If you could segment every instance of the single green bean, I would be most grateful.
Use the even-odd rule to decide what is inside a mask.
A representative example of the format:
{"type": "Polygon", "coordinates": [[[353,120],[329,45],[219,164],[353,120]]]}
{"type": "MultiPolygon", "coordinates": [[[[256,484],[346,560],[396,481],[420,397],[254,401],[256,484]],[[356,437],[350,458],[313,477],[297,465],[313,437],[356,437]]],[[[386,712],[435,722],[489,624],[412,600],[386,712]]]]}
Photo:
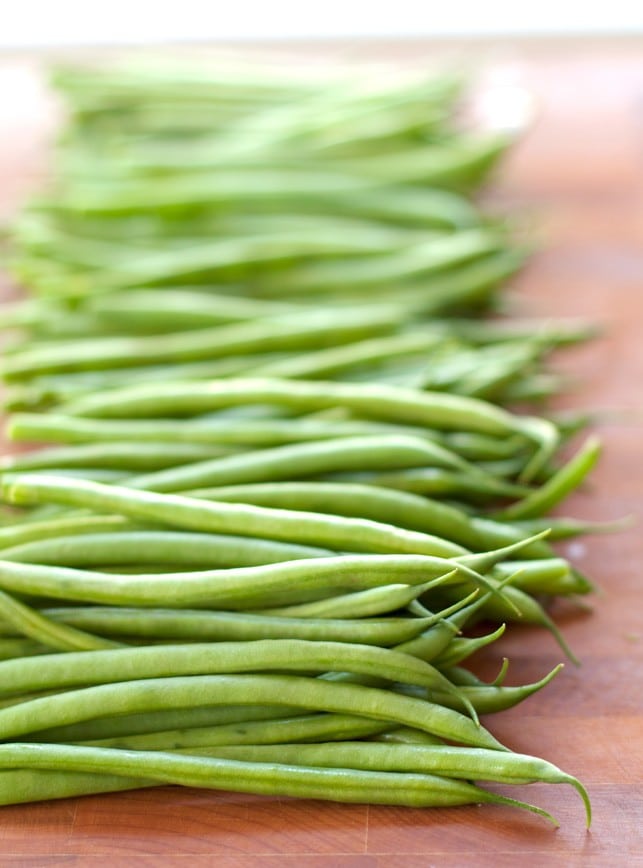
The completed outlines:
{"type": "Polygon", "coordinates": [[[457,470],[486,481],[487,474],[436,443],[418,438],[399,435],[332,439],[308,443],[296,443],[253,452],[196,462],[190,465],[176,467],[128,480],[128,486],[160,491],[186,491],[205,487],[257,482],[278,481],[349,470],[358,472],[363,471],[427,466],[440,467],[457,470]]]}
{"type": "Polygon", "coordinates": [[[358,674],[373,675],[392,681],[417,684],[430,689],[450,690],[450,682],[428,663],[392,650],[352,643],[322,642],[294,639],[270,639],[245,642],[220,642],[209,644],[167,645],[72,653],[28,660],[4,661],[0,666],[1,676],[0,695],[7,696],[37,691],[162,677],[263,671],[322,672],[338,669],[358,674]]]}
{"type": "MultiPolygon", "coordinates": [[[[439,536],[474,550],[480,550],[513,543],[525,538],[525,534],[516,528],[470,515],[449,505],[405,492],[354,483],[335,483],[322,481],[298,482],[260,483],[202,489],[195,493],[201,498],[232,502],[241,502],[281,509],[293,509],[365,518],[439,536]]],[[[550,557],[553,550],[542,540],[522,550],[523,557],[550,557]]],[[[546,523],[539,530],[546,530],[546,523]]]]}
{"type": "Polygon", "coordinates": [[[137,526],[125,517],[114,515],[95,516],[91,515],[78,515],[71,517],[52,518],[22,523],[0,528],[0,551],[34,542],[42,541],[58,537],[65,537],[78,534],[107,532],[133,529],[137,526]]]}
{"type": "MultiPolygon", "coordinates": [[[[363,618],[382,614],[406,607],[420,595],[448,578],[439,577],[419,585],[411,585],[402,583],[383,585],[365,590],[300,604],[256,610],[257,614],[261,614],[290,617],[340,618],[344,617],[363,618]]],[[[450,577],[454,579],[458,571],[453,571],[450,577]]],[[[427,620],[432,619],[422,618],[428,628],[427,620]]]]}
{"type": "Polygon", "coordinates": [[[460,580],[453,577],[454,562],[423,556],[370,555],[337,557],[294,561],[258,566],[194,572],[140,575],[106,573],[6,561],[0,561],[0,586],[18,593],[96,603],[149,607],[166,606],[171,603],[174,608],[217,608],[234,610],[273,606],[318,599],[358,589],[366,589],[390,584],[392,580],[403,578],[407,584],[424,584],[428,575],[434,576],[434,584],[460,580]]]}
{"type": "Polygon", "coordinates": [[[7,436],[12,440],[53,441],[67,443],[108,443],[114,441],[137,441],[146,443],[197,444],[209,445],[226,444],[261,447],[277,446],[302,441],[384,434],[406,434],[428,439],[437,439],[438,435],[421,428],[380,423],[369,420],[339,420],[325,421],[312,418],[235,420],[213,418],[186,420],[157,419],[153,420],[104,420],[50,413],[14,413],[7,423],[7,436]]]}
{"type": "Polygon", "coordinates": [[[446,550],[453,551],[453,546],[437,537],[367,520],[231,503],[212,502],[171,494],[163,494],[73,479],[35,474],[17,476],[6,474],[2,480],[2,491],[5,498],[14,504],[55,503],[123,514],[129,518],[168,524],[175,527],[212,533],[229,533],[287,542],[321,546],[344,551],[358,550],[434,554],[442,555],[446,550]]]}
{"type": "MultiPolygon", "coordinates": [[[[290,741],[304,742],[324,740],[344,740],[348,738],[362,738],[384,733],[390,728],[390,723],[344,714],[325,713],[271,719],[267,721],[246,721],[216,726],[169,730],[130,736],[119,736],[82,742],[85,746],[113,747],[125,749],[164,750],[188,750],[206,746],[236,744],[275,744],[290,741]]],[[[425,733],[421,733],[428,738],[433,738],[425,733]]]]}
{"type": "Polygon", "coordinates": [[[20,472],[24,471],[69,468],[83,468],[114,469],[136,472],[159,471],[165,468],[233,455],[237,450],[232,447],[185,443],[161,444],[155,443],[120,442],[76,445],[69,447],[54,447],[7,457],[0,460],[0,472],[20,472]]]}
{"type": "MultiPolygon", "coordinates": [[[[463,781],[431,775],[306,767],[271,763],[246,763],[239,761],[180,755],[162,752],[120,751],[115,749],[61,745],[15,744],[0,745],[0,764],[2,768],[52,769],[131,778],[134,771],[146,786],[152,780],[157,782],[272,795],[282,795],[303,798],[319,798],[343,802],[395,804],[419,807],[488,803],[521,807],[541,815],[557,825],[553,817],[541,809],[482,789],[463,781]]],[[[23,797],[19,789],[3,793],[0,798],[3,804],[19,803],[23,797]]],[[[114,787],[115,781],[110,776],[109,785],[114,787]]],[[[64,795],[70,795],[68,785],[64,795]]]]}
{"type": "Polygon", "coordinates": [[[336,553],[327,549],[254,539],[251,546],[246,538],[227,535],[202,534],[170,531],[124,530],[112,533],[86,533],[69,536],[59,536],[0,550],[2,560],[19,562],[77,567],[101,568],[109,566],[169,563],[177,567],[208,569],[215,567],[241,567],[295,560],[330,556],[336,553]]]}
{"type": "Polygon", "coordinates": [[[572,785],[582,798],[586,813],[588,828],[591,822],[591,806],[586,790],[578,780],[547,761],[520,753],[497,754],[484,749],[456,747],[445,745],[405,745],[369,743],[350,741],[346,743],[313,744],[247,745],[212,747],[206,755],[250,761],[293,763],[314,766],[352,768],[364,770],[397,771],[411,771],[472,780],[483,780],[506,784],[526,784],[535,782],[572,785]]]}
{"type": "Polygon", "coordinates": [[[494,631],[484,636],[472,638],[462,638],[454,637],[451,641],[446,649],[438,656],[433,661],[435,665],[443,669],[452,667],[457,665],[481,649],[496,641],[504,634],[506,628],[503,624],[494,631]]]}
{"type": "Polygon", "coordinates": [[[307,315],[298,314],[288,317],[277,317],[269,321],[243,323],[167,335],[160,341],[157,336],[131,337],[114,337],[65,343],[64,351],[55,344],[39,348],[27,349],[9,358],[3,366],[3,376],[10,382],[49,373],[61,373],[70,371],[110,369],[126,366],[220,358],[229,354],[242,354],[324,346],[392,330],[395,325],[391,311],[377,310],[371,314],[343,311],[339,317],[336,312],[318,313],[313,320],[307,315]]]}
{"type": "MultiPolygon", "coordinates": [[[[495,713],[515,706],[543,688],[554,678],[563,667],[563,664],[559,664],[541,680],[530,684],[515,686],[472,685],[459,685],[457,674],[457,667],[444,669],[444,673],[454,683],[458,683],[462,695],[466,696],[479,714],[488,714],[495,713]]],[[[431,691],[430,697],[432,701],[443,702],[448,706],[456,706],[456,702],[448,693],[440,694],[431,691]]]]}
{"type": "Polygon", "coordinates": [[[293,706],[264,705],[230,705],[226,706],[208,706],[178,709],[169,709],[95,718],[78,723],[46,728],[30,735],[29,740],[40,742],[80,742],[97,739],[121,737],[176,729],[189,730],[195,728],[222,726],[237,724],[245,725],[250,721],[270,721],[276,719],[306,715],[306,711],[293,706]]]}
{"type": "Polygon", "coordinates": [[[46,654],[50,653],[50,648],[40,643],[30,639],[15,639],[11,638],[7,639],[4,638],[0,640],[0,661],[16,658],[21,658],[31,656],[37,654],[46,654]]]}
{"type": "MultiPolygon", "coordinates": [[[[430,626],[434,618],[387,617],[362,619],[356,616],[345,618],[280,617],[248,613],[206,611],[200,610],[146,609],[73,606],[68,608],[53,608],[40,610],[48,619],[84,630],[110,636],[137,637],[143,639],[181,640],[197,642],[242,641],[261,639],[303,639],[378,645],[385,647],[408,641],[430,626]]],[[[17,635],[7,623],[1,623],[0,637],[17,635]]]]}
{"type": "Polygon", "coordinates": [[[583,481],[596,464],[600,455],[601,443],[595,438],[590,438],[579,452],[544,484],[522,500],[496,513],[496,517],[505,520],[513,520],[528,519],[541,516],[559,503],[583,481]]]}
{"type": "Polygon", "coordinates": [[[507,750],[486,730],[458,712],[429,702],[375,688],[299,676],[255,675],[198,675],[189,677],[157,678],[88,687],[28,701],[0,710],[0,734],[4,740],[50,727],[80,722],[107,715],[194,707],[199,705],[234,704],[260,705],[270,703],[294,705],[306,709],[353,714],[415,727],[464,744],[503,751],[507,750]]]}
{"type": "Polygon", "coordinates": [[[0,612],[3,618],[7,620],[26,637],[45,646],[63,651],[85,651],[117,648],[122,644],[112,640],[104,639],[76,628],[53,621],[5,592],[0,590],[0,612]]]}

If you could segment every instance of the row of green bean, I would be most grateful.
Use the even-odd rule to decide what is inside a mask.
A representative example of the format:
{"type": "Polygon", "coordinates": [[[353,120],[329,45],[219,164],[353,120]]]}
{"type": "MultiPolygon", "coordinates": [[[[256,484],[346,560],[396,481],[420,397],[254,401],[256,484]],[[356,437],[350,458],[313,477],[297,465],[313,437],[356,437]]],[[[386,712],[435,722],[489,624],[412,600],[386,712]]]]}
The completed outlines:
{"type": "Polygon", "coordinates": [[[6,347],[4,367],[12,439],[50,446],[4,459],[0,468],[6,522],[0,529],[0,729],[0,804],[172,783],[321,798],[420,805],[492,802],[542,810],[477,787],[471,781],[571,783],[590,806],[580,782],[545,761],[510,752],[478,720],[526,699],[550,683],[560,666],[532,684],[505,685],[506,664],[491,684],[480,680],[462,664],[500,639],[509,620],[546,626],[574,659],[542,603],[548,596],[585,594],[592,584],[555,553],[542,530],[551,523],[553,539],[594,529],[587,523],[545,518],[594,467],[599,446],[591,440],[564,465],[556,458],[569,426],[508,410],[514,402],[539,400],[561,384],[543,365],[551,349],[586,335],[584,327],[475,320],[524,260],[501,221],[484,216],[470,198],[509,144],[505,137],[465,134],[455,121],[460,84],[447,78],[366,88],[359,82],[325,83],[247,75],[123,69],[60,70],[56,78],[71,110],[49,192],[27,207],[15,226],[13,268],[35,297],[10,309],[6,322],[18,339],[6,347]],[[486,633],[466,631],[485,619],[499,624],[486,633]]]}

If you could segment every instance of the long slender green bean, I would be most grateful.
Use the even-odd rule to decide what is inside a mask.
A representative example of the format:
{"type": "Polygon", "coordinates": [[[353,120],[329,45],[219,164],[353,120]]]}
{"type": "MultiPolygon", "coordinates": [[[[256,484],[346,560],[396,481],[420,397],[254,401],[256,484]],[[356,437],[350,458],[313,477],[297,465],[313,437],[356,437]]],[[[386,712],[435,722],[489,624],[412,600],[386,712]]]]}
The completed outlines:
{"type": "MultiPolygon", "coordinates": [[[[366,518],[375,521],[394,524],[413,530],[437,535],[474,550],[480,550],[516,542],[524,537],[520,530],[500,523],[470,515],[449,505],[405,492],[354,483],[335,483],[324,481],[298,482],[262,483],[218,487],[199,491],[199,497],[221,501],[242,502],[282,509],[294,509],[366,518]]],[[[523,557],[549,557],[553,552],[544,541],[531,544],[521,551],[523,557]]]]}
{"type": "MultiPolygon", "coordinates": [[[[431,775],[374,772],[255,763],[180,755],[162,752],[126,751],[106,748],[18,743],[0,746],[0,764],[3,768],[58,769],[65,771],[115,775],[131,779],[133,770],[142,778],[145,786],[151,780],[161,783],[178,783],[183,785],[310,798],[323,798],[343,802],[358,802],[409,805],[414,807],[437,805],[444,806],[486,802],[524,808],[545,817],[556,825],[556,821],[542,809],[485,790],[462,781],[431,775]]],[[[21,802],[21,794],[19,789],[3,793],[0,799],[5,804],[21,802]]],[[[111,776],[108,788],[119,784],[111,776]]],[[[67,785],[64,795],[73,794],[67,785]]]]}
{"type": "Polygon", "coordinates": [[[141,750],[190,750],[205,746],[241,744],[276,744],[288,741],[305,742],[323,740],[344,740],[349,738],[368,737],[389,731],[390,723],[350,715],[325,713],[319,714],[302,715],[295,717],[278,717],[265,721],[245,721],[238,723],[170,730],[127,736],[89,740],[80,743],[90,746],[111,747],[141,750]]]}
{"type": "MultiPolygon", "coordinates": [[[[67,608],[48,608],[40,611],[48,619],[101,635],[198,642],[243,641],[262,639],[299,639],[353,642],[384,647],[406,642],[431,626],[435,618],[379,617],[360,618],[356,615],[347,618],[278,616],[247,613],[207,611],[200,610],[146,609],[101,606],[93,607],[74,606],[67,608]]],[[[0,635],[7,638],[17,634],[7,623],[0,623],[0,635]]]]}
{"type": "Polygon", "coordinates": [[[503,751],[507,750],[489,733],[464,715],[440,705],[374,688],[299,676],[255,675],[198,675],[190,677],[156,678],[83,688],[28,701],[0,710],[0,733],[5,740],[50,727],[90,720],[99,716],[209,705],[247,704],[252,705],[274,704],[293,705],[306,709],[354,714],[411,726],[466,744],[503,751]]]}
{"type": "Polygon", "coordinates": [[[156,364],[171,361],[191,361],[217,358],[230,354],[241,354],[327,345],[388,331],[393,329],[392,312],[376,310],[371,314],[358,313],[345,310],[340,316],[332,311],[325,315],[320,313],[312,322],[308,316],[277,317],[272,321],[243,323],[169,335],[160,342],[156,336],[130,338],[108,338],[65,343],[64,353],[56,345],[25,350],[9,358],[3,367],[3,375],[9,382],[48,373],[84,370],[97,370],[134,365],[156,364]]]}
{"type": "MultiPolygon", "coordinates": [[[[335,557],[285,562],[256,567],[175,573],[140,575],[104,573],[50,566],[0,561],[0,586],[17,593],[88,602],[147,607],[158,607],[170,603],[177,608],[212,608],[239,610],[314,600],[359,589],[375,588],[401,578],[407,583],[425,584],[428,575],[434,575],[434,585],[460,580],[453,577],[454,562],[423,556],[372,556],[335,557]]],[[[477,574],[465,572],[466,576],[477,574]]]]}
{"type": "Polygon", "coordinates": [[[417,684],[426,688],[451,691],[451,683],[428,663],[396,651],[352,643],[317,642],[295,639],[270,639],[239,642],[219,642],[211,644],[167,645],[54,655],[30,660],[6,661],[0,666],[2,677],[0,695],[6,696],[44,690],[171,676],[212,674],[232,672],[287,671],[295,672],[341,670],[368,675],[376,674],[386,680],[417,684]]]}
{"type": "Polygon", "coordinates": [[[7,620],[26,637],[49,647],[64,651],[84,651],[115,648],[122,644],[112,640],[104,639],[74,627],[53,621],[5,592],[0,590],[0,612],[3,618],[7,620]]]}
{"type": "MultiPolygon", "coordinates": [[[[2,491],[7,500],[16,504],[55,503],[120,513],[131,518],[213,533],[229,533],[289,542],[317,545],[347,551],[417,552],[432,555],[445,553],[445,542],[439,538],[363,519],[344,518],[300,511],[274,509],[243,504],[210,502],[172,494],[163,494],[73,479],[35,474],[17,476],[6,474],[2,480],[2,491]]],[[[535,539],[516,542],[512,554],[535,539]]],[[[446,547],[453,551],[447,542],[446,547]]]]}
{"type": "Polygon", "coordinates": [[[591,822],[591,806],[585,789],[576,778],[563,772],[553,764],[538,758],[518,753],[497,756],[483,749],[455,747],[444,745],[390,745],[352,741],[344,744],[321,744],[309,745],[299,744],[224,746],[208,749],[208,755],[263,762],[287,762],[336,767],[396,771],[413,771],[471,780],[483,780],[509,784],[522,784],[535,782],[560,783],[572,785],[582,798],[585,807],[588,826],[591,822]]]}
{"type": "Polygon", "coordinates": [[[1,560],[75,567],[96,567],[156,564],[165,562],[190,568],[234,567],[249,566],[301,559],[331,556],[336,553],[326,549],[255,539],[250,546],[247,538],[223,535],[172,532],[168,530],[155,531],[122,530],[114,533],[86,533],[69,536],[62,535],[1,550],[1,560]]]}
{"type": "Polygon", "coordinates": [[[128,480],[130,487],[164,491],[185,491],[211,486],[272,481],[340,472],[350,469],[357,471],[424,466],[435,466],[458,470],[486,482],[487,474],[432,441],[401,436],[345,438],[317,442],[292,444],[271,449],[207,460],[128,480]]]}
{"type": "Polygon", "coordinates": [[[185,443],[173,444],[159,444],[130,442],[73,445],[69,447],[52,447],[36,451],[3,458],[0,462],[0,472],[78,468],[118,469],[127,472],[150,472],[185,464],[201,462],[205,460],[226,456],[237,451],[232,447],[185,443]]]}

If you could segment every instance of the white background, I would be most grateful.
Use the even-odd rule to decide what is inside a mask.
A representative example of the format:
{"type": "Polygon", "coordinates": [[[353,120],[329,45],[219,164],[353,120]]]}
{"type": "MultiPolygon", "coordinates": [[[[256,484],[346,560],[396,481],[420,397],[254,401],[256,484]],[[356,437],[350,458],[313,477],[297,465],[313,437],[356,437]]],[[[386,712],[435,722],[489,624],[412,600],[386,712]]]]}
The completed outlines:
{"type": "Polygon", "coordinates": [[[294,0],[126,0],[0,0],[0,49],[17,49],[41,46],[160,43],[194,41],[318,38],[467,36],[585,34],[643,35],[643,4],[638,0],[612,0],[606,3],[568,0],[438,0],[294,0]]]}

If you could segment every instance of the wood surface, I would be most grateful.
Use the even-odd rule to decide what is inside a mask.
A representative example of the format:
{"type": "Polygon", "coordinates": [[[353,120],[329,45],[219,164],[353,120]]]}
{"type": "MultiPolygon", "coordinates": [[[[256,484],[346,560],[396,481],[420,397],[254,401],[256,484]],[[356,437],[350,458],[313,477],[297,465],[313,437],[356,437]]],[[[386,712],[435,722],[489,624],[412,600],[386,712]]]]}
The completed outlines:
{"type": "MultiPolygon", "coordinates": [[[[556,831],[539,818],[507,808],[486,807],[428,810],[342,805],[169,788],[0,809],[0,865],[5,866],[153,866],[303,868],[426,868],[430,866],[643,866],[643,607],[641,603],[643,446],[643,46],[628,40],[608,43],[538,42],[433,46],[422,43],[353,46],[352,57],[373,59],[382,56],[422,64],[439,56],[481,67],[504,80],[527,86],[537,99],[539,118],[506,163],[489,197],[501,209],[520,213],[542,248],[516,283],[510,302],[519,315],[581,317],[598,323],[604,332],[597,340],[559,355],[558,366],[573,378],[572,388],[557,406],[595,411],[595,429],[605,444],[604,456],[588,487],[568,500],[564,513],[598,520],[638,514],[638,525],[627,531],[567,543],[561,550],[601,586],[587,614],[560,605],[557,616],[583,666],[568,665],[547,689],[518,707],[487,721],[495,735],[512,748],[547,758],[584,780],[594,805],[594,828],[586,833],[581,803],[569,788],[535,785],[514,790],[551,810],[562,824],[556,831]]],[[[38,175],[51,112],[33,62],[13,57],[0,63],[0,209],[7,214],[38,175]]],[[[552,638],[541,629],[516,629],[479,659],[479,671],[491,675],[507,655],[515,683],[539,678],[562,658],[552,638]]],[[[313,46],[319,56],[338,50],[313,46]]]]}

